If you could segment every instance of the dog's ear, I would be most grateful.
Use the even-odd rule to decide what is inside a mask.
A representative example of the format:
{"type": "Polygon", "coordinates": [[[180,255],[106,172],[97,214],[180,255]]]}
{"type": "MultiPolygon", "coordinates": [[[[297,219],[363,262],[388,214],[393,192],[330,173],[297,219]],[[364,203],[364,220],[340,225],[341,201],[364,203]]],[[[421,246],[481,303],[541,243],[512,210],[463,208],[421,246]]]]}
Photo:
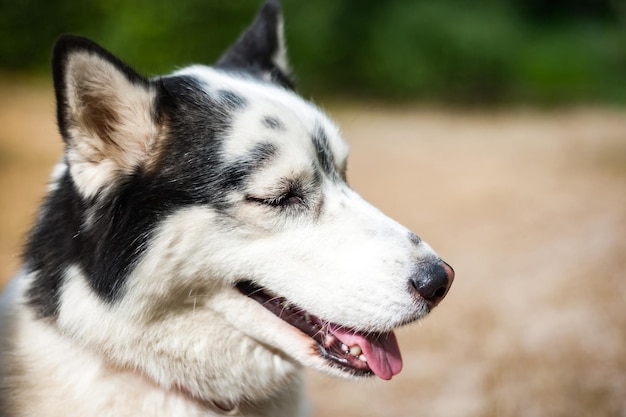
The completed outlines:
{"type": "Polygon", "coordinates": [[[53,50],[52,66],[57,107],[58,126],[66,144],[66,158],[75,182],[86,197],[94,195],[108,184],[118,175],[131,173],[146,160],[156,138],[158,129],[154,110],[156,93],[150,82],[113,55],[95,43],[83,37],[64,35],[58,39],[53,50]]]}
{"type": "Polygon", "coordinates": [[[290,89],[294,89],[294,81],[291,75],[288,63],[284,39],[283,22],[280,3],[276,0],[266,0],[253,22],[243,33],[239,38],[222,56],[215,66],[219,68],[242,70],[258,75],[265,79],[270,80],[290,89]]]}

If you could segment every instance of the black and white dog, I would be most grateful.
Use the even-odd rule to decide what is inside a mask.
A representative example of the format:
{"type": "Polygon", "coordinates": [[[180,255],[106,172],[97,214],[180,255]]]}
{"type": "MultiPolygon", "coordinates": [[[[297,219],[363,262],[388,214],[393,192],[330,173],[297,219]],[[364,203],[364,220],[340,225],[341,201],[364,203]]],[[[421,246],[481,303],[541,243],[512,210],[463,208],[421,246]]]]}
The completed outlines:
{"type": "Polygon", "coordinates": [[[303,365],[337,376],[391,378],[403,367],[393,329],[423,317],[446,295],[455,274],[425,242],[363,200],[346,182],[347,147],[335,126],[321,111],[295,94],[285,55],[280,8],[275,0],[268,0],[253,23],[213,67],[195,65],[162,77],[146,79],[97,44],[81,37],[61,36],[53,51],[53,70],[59,128],[65,144],[65,153],[53,172],[48,194],[26,245],[23,266],[3,295],[0,389],[0,414],[5,417],[208,416],[220,415],[295,416],[307,414],[301,393],[303,365]]]}

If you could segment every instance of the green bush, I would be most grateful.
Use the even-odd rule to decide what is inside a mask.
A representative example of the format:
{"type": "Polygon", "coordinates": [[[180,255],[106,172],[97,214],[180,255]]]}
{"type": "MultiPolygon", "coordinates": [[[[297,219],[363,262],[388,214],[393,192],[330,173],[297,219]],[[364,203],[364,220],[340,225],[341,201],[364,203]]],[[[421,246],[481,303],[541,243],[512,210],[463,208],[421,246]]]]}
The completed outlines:
{"type": "MultiPolygon", "coordinates": [[[[346,94],[389,99],[438,101],[452,103],[500,103],[517,102],[542,103],[587,102],[626,103],[626,14],[620,0],[396,0],[387,2],[367,0],[318,0],[310,2],[283,0],[291,60],[304,93],[346,94]]],[[[247,0],[84,0],[18,1],[0,0],[0,68],[4,71],[46,72],[50,48],[58,34],[66,32],[78,33],[91,37],[147,74],[159,74],[192,62],[212,63],[251,20],[261,1],[247,0]]]]}

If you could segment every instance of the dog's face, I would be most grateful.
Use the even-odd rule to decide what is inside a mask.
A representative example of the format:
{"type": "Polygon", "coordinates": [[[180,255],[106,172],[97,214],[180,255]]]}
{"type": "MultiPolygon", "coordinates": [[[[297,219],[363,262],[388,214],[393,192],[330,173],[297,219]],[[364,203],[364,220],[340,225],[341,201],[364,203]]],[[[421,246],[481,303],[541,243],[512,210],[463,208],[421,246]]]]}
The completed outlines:
{"type": "MultiPolygon", "coordinates": [[[[107,325],[140,330],[150,339],[150,328],[166,342],[176,340],[181,351],[200,352],[221,338],[246,341],[254,355],[273,354],[273,364],[295,361],[337,375],[377,375],[386,380],[401,370],[401,358],[392,329],[425,316],[447,294],[454,272],[420,238],[364,201],[346,182],[348,148],[334,124],[323,113],[294,93],[285,58],[278,5],[271,1],[262,8],[256,20],[214,68],[194,66],[148,81],[91,41],[74,37],[61,38],[55,49],[54,66],[59,124],[67,151],[55,174],[45,212],[49,214],[62,207],[73,209],[71,218],[61,220],[52,234],[71,236],[71,241],[54,250],[63,252],[53,267],[34,267],[35,271],[52,270],[60,280],[50,300],[34,284],[28,296],[41,315],[56,317],[60,327],[75,337],[97,341],[109,359],[140,368],[163,384],[176,380],[202,399],[202,384],[196,380],[210,369],[189,369],[188,363],[166,370],[144,359],[151,354],[149,346],[127,357],[121,350],[133,348],[113,330],[105,337],[107,325]]],[[[45,264],[36,256],[28,261],[33,266],[45,264]]],[[[260,361],[251,358],[250,368],[260,361]]]]}
{"type": "MultiPolygon", "coordinates": [[[[346,182],[348,148],[334,125],[320,111],[290,92],[270,84],[259,85],[257,81],[237,79],[205,67],[194,67],[178,72],[173,80],[161,80],[166,86],[188,76],[200,93],[218,100],[222,97],[233,103],[226,133],[220,139],[218,169],[207,183],[207,168],[199,166],[193,168],[201,177],[193,187],[213,195],[219,189],[219,202],[183,210],[162,225],[160,238],[168,242],[188,241],[193,250],[187,254],[186,264],[195,266],[197,272],[208,271],[227,288],[235,287],[241,291],[220,291],[229,300],[220,304],[226,311],[241,300],[241,292],[255,299],[288,322],[275,331],[283,334],[289,350],[310,365],[358,374],[373,372],[386,379],[400,370],[399,354],[393,339],[385,346],[373,340],[391,336],[391,329],[422,317],[445,295],[452,279],[451,272],[432,250],[414,234],[386,216],[361,198],[346,182]],[[381,363],[363,361],[368,357],[342,353],[357,343],[372,356],[377,348],[381,363]],[[307,334],[300,353],[291,338],[303,331],[307,334]],[[430,288],[420,295],[420,279],[430,288]],[[305,317],[315,317],[307,324],[305,317]],[[341,337],[342,331],[353,335],[341,337]]],[[[185,126],[184,131],[174,133],[176,148],[188,152],[195,144],[179,148],[180,140],[197,128],[197,137],[202,137],[204,110],[203,105],[196,116],[191,109],[184,110],[185,118],[197,117],[194,127],[185,126]]],[[[232,322],[253,335],[258,324],[251,320],[260,306],[253,304],[248,315],[243,305],[232,322]]],[[[172,172],[173,177],[160,181],[174,181],[181,177],[179,161],[185,157],[172,148],[160,169],[172,172]]],[[[206,149],[204,141],[194,154],[202,161],[214,158],[215,149],[206,149]]],[[[162,259],[164,254],[156,253],[148,259],[162,259]]],[[[264,343],[276,344],[273,336],[264,343]]]]}

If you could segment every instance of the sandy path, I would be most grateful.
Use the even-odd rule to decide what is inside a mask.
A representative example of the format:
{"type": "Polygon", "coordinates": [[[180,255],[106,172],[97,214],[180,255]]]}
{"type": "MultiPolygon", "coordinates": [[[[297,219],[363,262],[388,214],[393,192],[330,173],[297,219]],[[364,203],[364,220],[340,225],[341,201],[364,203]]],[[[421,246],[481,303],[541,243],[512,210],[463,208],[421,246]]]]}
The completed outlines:
{"type": "MultiPolygon", "coordinates": [[[[574,110],[551,112],[510,112],[495,114],[466,114],[416,109],[339,108],[330,110],[354,148],[348,174],[355,189],[388,214],[411,228],[427,241],[456,269],[457,279],[447,299],[425,322],[401,329],[398,334],[404,357],[404,371],[391,381],[342,381],[309,372],[309,385],[314,416],[626,416],[626,117],[626,111],[574,110]]],[[[46,89],[0,86],[0,283],[16,270],[22,237],[32,221],[38,201],[44,191],[48,173],[61,149],[54,126],[52,93],[46,89]]]]}

